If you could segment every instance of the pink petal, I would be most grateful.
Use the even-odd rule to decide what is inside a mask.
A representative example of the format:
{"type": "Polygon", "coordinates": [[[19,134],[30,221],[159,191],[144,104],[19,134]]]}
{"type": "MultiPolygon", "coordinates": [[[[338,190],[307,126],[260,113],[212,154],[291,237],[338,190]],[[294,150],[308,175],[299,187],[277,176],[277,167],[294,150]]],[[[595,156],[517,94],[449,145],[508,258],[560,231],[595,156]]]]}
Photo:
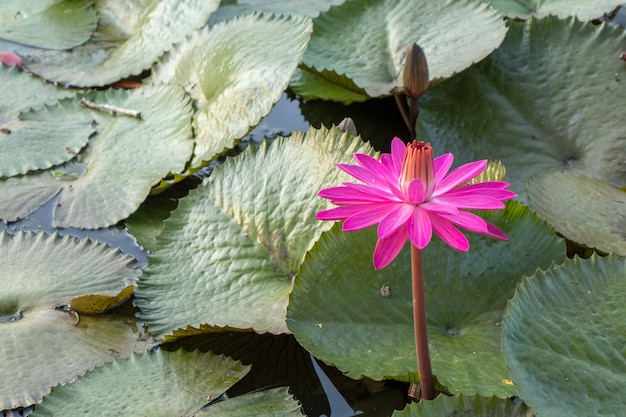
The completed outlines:
{"type": "Polygon", "coordinates": [[[431,202],[446,205],[451,205],[462,209],[491,210],[502,209],[506,206],[500,200],[487,196],[476,195],[460,196],[449,196],[446,194],[431,200],[431,202]]]}
{"type": "Polygon", "coordinates": [[[397,137],[394,137],[391,144],[391,153],[393,161],[394,170],[392,172],[398,177],[402,171],[402,167],[404,162],[405,155],[407,150],[407,146],[404,141],[397,137]]]}
{"type": "Polygon", "coordinates": [[[438,196],[461,184],[462,184],[473,178],[483,172],[487,165],[487,160],[482,160],[462,165],[451,172],[439,182],[436,189],[433,194],[433,196],[438,196]]]}
{"type": "Polygon", "coordinates": [[[465,196],[480,195],[487,196],[501,200],[508,200],[516,197],[515,193],[509,190],[506,190],[498,186],[489,187],[483,184],[499,184],[497,183],[480,183],[478,184],[473,184],[452,189],[445,193],[445,196],[465,196]]]}
{"type": "Polygon", "coordinates": [[[391,173],[395,174],[395,168],[392,155],[386,153],[382,153],[380,157],[380,161],[391,173]]]}
{"type": "Polygon", "coordinates": [[[466,237],[447,220],[433,213],[430,217],[433,230],[444,242],[453,248],[460,251],[467,251],[469,248],[469,243],[466,237]]]}
{"type": "Polygon", "coordinates": [[[436,213],[443,213],[452,215],[456,215],[459,211],[457,207],[447,204],[441,204],[437,202],[431,200],[424,203],[420,204],[420,207],[425,210],[436,213]]]}
{"type": "Polygon", "coordinates": [[[408,196],[409,202],[415,203],[419,203],[423,202],[425,189],[422,181],[418,178],[412,180],[409,184],[408,191],[408,196]]]}
{"type": "Polygon", "coordinates": [[[386,189],[387,185],[386,181],[375,173],[365,169],[360,166],[355,165],[343,164],[335,164],[338,168],[359,180],[374,187],[382,189],[386,189]]]}
{"type": "Polygon", "coordinates": [[[317,220],[333,221],[338,220],[343,220],[353,215],[363,211],[371,210],[376,204],[356,204],[354,205],[348,205],[334,208],[318,212],[316,215],[317,220]]]}
{"type": "Polygon", "coordinates": [[[352,215],[346,219],[341,230],[350,231],[358,230],[369,227],[377,223],[378,223],[395,210],[398,205],[402,205],[402,203],[386,203],[382,204],[370,204],[366,209],[365,207],[360,211],[352,215]]]}
{"type": "Polygon", "coordinates": [[[382,239],[379,238],[376,245],[373,256],[373,261],[375,269],[379,270],[385,267],[395,259],[395,258],[402,249],[408,237],[406,227],[401,227],[396,230],[396,232],[386,238],[382,239]]]}
{"type": "Polygon", "coordinates": [[[434,170],[437,183],[441,182],[449,170],[454,160],[454,157],[452,153],[448,153],[440,156],[434,159],[433,162],[434,170]]]}
{"type": "Polygon", "coordinates": [[[509,239],[503,231],[494,225],[488,222],[487,221],[488,232],[483,234],[484,235],[493,239],[499,240],[508,241],[509,239]]]}
{"type": "Polygon", "coordinates": [[[427,212],[419,207],[416,207],[411,218],[409,220],[407,224],[407,229],[408,235],[413,245],[415,245],[418,249],[422,249],[428,245],[432,237],[432,227],[430,218],[427,212]]]}
{"type": "Polygon", "coordinates": [[[2,63],[8,66],[13,66],[17,65],[20,69],[23,69],[22,58],[16,54],[11,52],[4,52],[0,51],[0,63],[2,63]]]}
{"type": "Polygon", "coordinates": [[[483,234],[488,233],[487,222],[483,219],[475,214],[463,211],[459,211],[456,215],[451,215],[438,213],[439,217],[449,221],[452,223],[469,231],[483,234]]]}
{"type": "Polygon", "coordinates": [[[380,192],[376,191],[366,192],[371,189],[369,186],[360,184],[355,184],[363,186],[360,188],[356,188],[345,186],[333,187],[321,190],[318,194],[320,197],[332,200],[334,204],[346,204],[368,202],[384,202],[388,200],[385,196],[381,196],[380,192]]]}
{"type": "Polygon", "coordinates": [[[381,162],[370,156],[365,154],[358,154],[358,153],[353,156],[361,166],[365,169],[371,172],[380,177],[382,177],[388,182],[392,183],[397,182],[397,176],[394,176],[390,170],[383,164],[381,162]]]}
{"type": "Polygon", "coordinates": [[[393,211],[389,211],[387,215],[381,221],[378,228],[378,234],[379,238],[386,238],[407,222],[412,215],[415,208],[415,206],[408,204],[397,204],[393,211]]]}

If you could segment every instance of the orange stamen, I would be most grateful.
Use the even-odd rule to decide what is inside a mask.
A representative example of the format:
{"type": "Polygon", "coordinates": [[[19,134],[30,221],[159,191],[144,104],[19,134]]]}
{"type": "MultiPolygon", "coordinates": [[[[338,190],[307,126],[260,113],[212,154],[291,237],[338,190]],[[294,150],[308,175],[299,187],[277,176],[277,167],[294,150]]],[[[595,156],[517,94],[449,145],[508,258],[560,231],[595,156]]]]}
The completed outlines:
{"type": "Polygon", "coordinates": [[[422,141],[418,142],[414,141],[407,144],[407,151],[403,163],[402,172],[400,178],[400,188],[408,196],[408,187],[411,181],[415,179],[420,179],[425,189],[424,199],[426,199],[433,193],[435,186],[435,180],[432,148],[430,144],[426,144],[422,141]]]}

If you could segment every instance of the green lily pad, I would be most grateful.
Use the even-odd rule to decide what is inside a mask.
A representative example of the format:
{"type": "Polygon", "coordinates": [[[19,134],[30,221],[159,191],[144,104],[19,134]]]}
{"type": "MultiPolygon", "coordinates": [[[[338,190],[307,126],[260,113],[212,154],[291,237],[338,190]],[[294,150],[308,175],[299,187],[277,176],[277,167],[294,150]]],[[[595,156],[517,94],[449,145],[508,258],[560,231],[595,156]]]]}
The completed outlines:
{"type": "Polygon", "coordinates": [[[91,41],[69,51],[52,51],[42,50],[23,57],[24,66],[45,79],[69,85],[89,87],[107,85],[129,76],[139,74],[150,67],[161,55],[194,31],[204,25],[209,16],[219,5],[219,0],[149,0],[131,3],[107,0],[97,2],[99,22],[98,28],[91,41]]]}
{"type": "Polygon", "coordinates": [[[80,45],[89,39],[96,28],[98,17],[91,0],[39,0],[26,3],[22,0],[5,0],[0,3],[0,38],[27,45],[49,49],[68,49],[80,45]]]}
{"type": "Polygon", "coordinates": [[[626,260],[615,255],[602,258],[593,254],[589,259],[574,258],[546,271],[538,271],[534,276],[524,279],[509,305],[503,324],[503,351],[513,380],[519,391],[519,395],[541,416],[590,415],[621,415],[626,407],[626,399],[623,394],[623,387],[626,382],[626,365],[624,354],[626,343],[626,308],[623,301],[626,296],[626,260]]]}
{"type": "Polygon", "coordinates": [[[290,417],[303,416],[301,410],[301,406],[289,393],[287,388],[278,388],[269,390],[248,394],[217,403],[198,412],[194,416],[218,415],[221,417],[251,417],[255,416],[272,417],[290,417]]]}
{"type": "Polygon", "coordinates": [[[282,95],[305,51],[311,32],[311,21],[308,17],[263,15],[257,14],[236,19],[199,32],[178,46],[154,71],[153,82],[173,83],[184,87],[193,100],[196,110],[194,117],[195,141],[194,158],[190,166],[197,169],[202,166],[202,162],[213,160],[226,149],[230,148],[267,114],[282,95]]]}
{"type": "MultiPolygon", "coordinates": [[[[472,395],[507,397],[515,394],[515,388],[506,382],[510,379],[501,351],[501,321],[507,302],[523,275],[532,274],[538,266],[545,268],[565,258],[565,246],[545,222],[541,221],[525,207],[511,200],[504,210],[484,213],[484,217],[505,231],[510,240],[506,242],[495,241],[478,235],[468,235],[471,246],[468,252],[457,252],[435,238],[423,252],[424,260],[425,292],[432,368],[439,382],[451,392],[472,395]]],[[[324,233],[305,258],[290,298],[287,323],[299,342],[315,356],[337,367],[353,378],[417,380],[411,291],[410,252],[408,244],[390,266],[379,271],[374,271],[371,258],[377,237],[375,228],[345,234],[337,223],[331,231],[324,233]]]]}
{"type": "Polygon", "coordinates": [[[119,415],[140,416],[188,416],[211,400],[217,397],[248,372],[249,368],[229,358],[209,353],[180,351],[172,352],[158,350],[140,355],[134,355],[125,360],[118,360],[106,366],[94,370],[77,379],[74,383],[52,388],[51,394],[46,396],[30,416],[48,416],[93,415],[108,416],[119,415]]]}
{"type": "Polygon", "coordinates": [[[550,15],[555,15],[561,18],[565,18],[569,16],[576,16],[582,20],[588,20],[601,17],[605,12],[609,12],[620,5],[620,1],[610,0],[596,0],[592,2],[585,0],[546,0],[542,1],[528,0],[483,0],[499,10],[506,16],[511,19],[526,19],[532,17],[541,18],[550,15]]]}
{"type": "Polygon", "coordinates": [[[202,185],[180,201],[178,208],[165,223],[165,230],[157,237],[157,248],[149,257],[149,264],[136,292],[137,302],[152,335],[161,339],[175,330],[203,324],[275,333],[286,332],[285,312],[294,277],[305,254],[322,232],[333,225],[315,220],[315,214],[327,206],[322,199],[312,198],[321,187],[334,185],[349,178],[334,166],[335,162],[348,162],[354,152],[372,153],[369,146],[336,128],[324,129],[311,129],[305,134],[297,132],[288,138],[279,138],[272,142],[265,142],[259,147],[250,147],[237,157],[229,159],[215,170],[202,185]]]}
{"type": "Polygon", "coordinates": [[[523,403],[519,402],[515,402],[510,399],[500,399],[496,397],[485,397],[458,395],[450,397],[445,395],[440,395],[432,401],[421,401],[418,403],[409,404],[404,410],[394,412],[392,417],[443,417],[458,416],[513,417],[534,417],[532,410],[523,403]]]}
{"type": "Polygon", "coordinates": [[[222,21],[230,20],[236,17],[257,12],[262,12],[265,14],[278,14],[305,15],[312,18],[317,17],[320,13],[328,10],[331,5],[337,5],[342,3],[346,0],[285,0],[271,1],[256,2],[252,4],[223,4],[209,17],[209,24],[212,25],[222,21]]]}
{"type": "MultiPolygon", "coordinates": [[[[408,46],[417,41],[427,56],[431,80],[447,78],[481,60],[499,46],[505,36],[506,28],[500,14],[484,3],[472,1],[438,2],[423,0],[361,0],[345,2],[338,6],[334,6],[314,19],[313,35],[303,61],[303,68],[335,83],[338,77],[345,76],[372,97],[393,94],[402,89],[402,71],[408,46]],[[332,79],[327,76],[329,72],[334,74],[332,79]]],[[[314,85],[311,90],[301,83],[291,87],[304,98],[315,98],[312,93],[320,87],[314,85]]],[[[344,95],[338,95],[332,99],[346,101],[344,95]]],[[[331,98],[331,90],[325,96],[331,98]]]]}
{"type": "Polygon", "coordinates": [[[527,190],[531,207],[541,217],[546,219],[563,236],[575,242],[598,249],[604,252],[614,252],[619,255],[626,256],[626,193],[607,184],[603,181],[572,172],[548,172],[535,175],[529,181],[527,190]]]}
{"type": "Polygon", "coordinates": [[[0,337],[3,341],[0,350],[0,409],[11,409],[37,403],[55,384],[68,382],[85,371],[120,357],[128,357],[134,351],[144,351],[145,344],[131,326],[135,320],[117,316],[101,316],[83,315],[65,307],[72,298],[88,294],[115,296],[126,286],[134,284],[137,272],[133,267],[134,260],[108,248],[105,244],[55,235],[17,233],[14,237],[3,231],[0,235],[0,257],[3,261],[3,279],[0,285],[0,337]]]}
{"type": "Polygon", "coordinates": [[[20,113],[33,109],[39,109],[46,105],[53,105],[62,99],[71,97],[75,95],[76,91],[61,88],[50,83],[46,83],[27,72],[19,70],[18,66],[8,67],[0,64],[0,83],[3,87],[3,94],[0,95],[0,125],[16,118],[20,113]]]}
{"type": "Polygon", "coordinates": [[[132,91],[110,90],[93,94],[88,102],[142,113],[140,118],[119,114],[113,116],[104,111],[85,108],[81,110],[97,124],[97,134],[91,140],[87,150],[79,155],[74,166],[64,167],[77,169],[73,175],[64,175],[63,170],[47,171],[35,174],[0,180],[0,218],[9,221],[14,221],[32,212],[55,195],[60,193],[54,215],[54,224],[58,227],[70,227],[95,228],[108,226],[116,223],[134,212],[148,195],[152,186],[169,173],[183,171],[192,152],[193,143],[191,135],[191,105],[188,98],[181,89],[172,85],[144,86],[132,91]]]}
{"type": "Polygon", "coordinates": [[[0,146],[2,150],[0,154],[0,177],[5,177],[25,174],[31,171],[44,170],[56,165],[64,163],[75,157],[88,142],[90,136],[96,131],[96,127],[90,114],[86,112],[77,112],[78,104],[71,100],[66,100],[54,106],[47,106],[39,110],[21,114],[19,118],[1,125],[4,130],[0,134],[0,146]]]}
{"type": "Polygon", "coordinates": [[[626,83],[619,81],[625,69],[623,61],[617,59],[616,45],[625,45],[626,35],[624,31],[604,25],[599,27],[572,19],[560,20],[554,17],[531,19],[524,23],[512,22],[507,37],[501,46],[482,62],[445,82],[430,88],[420,100],[418,138],[430,141],[434,147],[458,154],[458,164],[487,157],[501,160],[507,168],[507,179],[522,202],[526,201],[525,184],[531,176],[544,170],[579,170],[589,176],[603,179],[617,187],[626,185],[626,127],[622,121],[621,108],[613,103],[626,101],[626,83]]]}

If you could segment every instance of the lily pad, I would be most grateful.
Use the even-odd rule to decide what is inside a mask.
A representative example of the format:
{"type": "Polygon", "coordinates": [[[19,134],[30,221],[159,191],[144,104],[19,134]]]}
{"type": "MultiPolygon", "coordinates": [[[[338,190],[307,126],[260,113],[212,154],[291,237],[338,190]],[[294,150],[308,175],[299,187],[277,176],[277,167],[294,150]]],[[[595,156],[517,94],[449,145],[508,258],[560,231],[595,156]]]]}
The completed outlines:
{"type": "Polygon", "coordinates": [[[568,172],[539,173],[531,178],[528,184],[528,192],[531,208],[536,211],[539,216],[546,219],[563,236],[575,242],[598,249],[604,252],[614,252],[619,255],[626,256],[626,193],[607,184],[601,180],[590,178],[584,175],[568,172]]]}
{"type": "MultiPolygon", "coordinates": [[[[423,251],[424,259],[425,291],[432,369],[439,382],[451,392],[472,395],[507,397],[515,394],[515,388],[506,382],[510,379],[501,351],[501,321],[507,302],[523,275],[532,274],[539,265],[545,268],[565,258],[565,246],[545,222],[541,221],[525,207],[511,200],[504,210],[481,214],[504,231],[510,240],[506,242],[494,241],[478,235],[469,235],[470,247],[468,252],[456,252],[437,238],[423,251]]],[[[411,291],[410,252],[408,244],[389,267],[377,271],[372,267],[371,255],[377,238],[375,227],[346,234],[337,223],[329,232],[324,233],[304,260],[290,298],[287,323],[299,342],[315,356],[337,367],[353,378],[417,380],[411,291]]]]}
{"type": "Polygon", "coordinates": [[[0,218],[11,222],[30,213],[58,193],[59,197],[55,210],[54,223],[56,227],[67,227],[98,228],[117,223],[135,211],[150,192],[151,187],[170,172],[182,172],[192,152],[193,143],[191,135],[191,104],[183,90],[172,85],[148,86],[132,91],[110,90],[93,94],[88,102],[99,105],[140,112],[140,118],[122,114],[110,115],[106,107],[101,110],[86,108],[81,110],[97,123],[97,135],[92,138],[88,147],[77,159],[75,166],[63,167],[76,169],[73,174],[65,175],[59,170],[0,180],[0,218]]]}
{"type": "Polygon", "coordinates": [[[541,18],[551,15],[555,15],[561,18],[565,18],[569,16],[576,16],[581,20],[588,20],[601,17],[605,12],[609,12],[620,5],[620,1],[610,0],[598,0],[591,2],[587,0],[546,0],[542,1],[528,0],[484,0],[499,10],[506,16],[511,19],[526,19],[532,17],[541,18]]]}
{"type": "Polygon", "coordinates": [[[44,170],[56,165],[64,163],[75,157],[88,142],[89,138],[96,130],[94,120],[88,112],[77,112],[79,107],[75,100],[65,100],[54,106],[47,106],[39,110],[21,114],[19,118],[1,125],[4,130],[0,134],[0,146],[2,150],[0,157],[0,177],[6,177],[25,174],[31,171],[44,170]]]}
{"type": "Polygon", "coordinates": [[[510,399],[500,399],[496,397],[485,397],[460,395],[452,396],[440,395],[432,401],[421,401],[418,403],[409,404],[404,410],[394,412],[392,417],[437,417],[466,416],[513,417],[535,417],[531,409],[521,402],[515,402],[510,399]]]}
{"type": "Polygon", "coordinates": [[[301,410],[301,406],[289,393],[287,388],[278,388],[274,389],[252,393],[222,401],[204,409],[195,414],[196,417],[204,416],[237,417],[255,416],[272,417],[290,417],[303,416],[301,410]]]}
{"type": "Polygon", "coordinates": [[[311,129],[305,134],[297,132],[288,138],[279,138],[272,142],[265,142],[259,147],[250,147],[241,154],[219,166],[203,184],[180,201],[178,208],[165,223],[165,228],[157,239],[157,249],[149,257],[149,263],[136,294],[139,307],[152,335],[161,339],[175,330],[203,324],[275,333],[286,332],[285,313],[294,277],[306,252],[323,231],[332,225],[315,220],[315,213],[327,207],[322,199],[311,199],[321,187],[332,185],[347,179],[347,175],[334,167],[335,162],[348,162],[354,152],[372,153],[369,146],[336,128],[324,129],[311,129]]]}
{"type": "Polygon", "coordinates": [[[219,22],[229,20],[235,17],[262,11],[265,14],[280,14],[305,15],[312,18],[317,17],[320,13],[328,10],[331,5],[337,5],[342,3],[346,0],[280,0],[276,1],[270,1],[256,2],[252,4],[223,4],[210,16],[208,24],[213,25],[219,22]]]}
{"type": "Polygon", "coordinates": [[[213,160],[226,149],[230,148],[267,114],[282,95],[305,51],[311,32],[311,20],[302,16],[280,16],[255,14],[238,18],[199,32],[178,46],[154,71],[153,82],[173,83],[184,87],[193,100],[196,110],[194,117],[195,141],[194,157],[191,166],[197,169],[206,161],[213,160]]]}
{"type": "Polygon", "coordinates": [[[31,2],[25,2],[21,0],[3,0],[0,4],[0,38],[35,47],[50,49],[68,49],[80,45],[88,40],[96,28],[98,17],[91,0],[39,0],[31,2]]]}
{"type": "Polygon", "coordinates": [[[10,120],[15,119],[20,113],[33,109],[39,109],[46,105],[53,105],[62,99],[71,97],[75,95],[76,91],[61,88],[50,83],[47,83],[27,72],[19,70],[17,66],[9,67],[0,64],[0,83],[3,87],[3,93],[0,97],[0,124],[4,124],[10,120]]]}
{"type": "Polygon", "coordinates": [[[134,355],[125,360],[118,360],[106,366],[94,370],[77,379],[74,383],[55,387],[30,416],[41,416],[97,415],[104,416],[122,415],[137,416],[182,416],[191,415],[212,399],[216,398],[240,378],[248,372],[249,368],[229,358],[209,353],[180,351],[172,352],[159,350],[141,355],[134,355]]]}
{"type": "Polygon", "coordinates": [[[626,362],[624,356],[626,341],[625,307],[623,301],[626,296],[626,260],[615,255],[602,258],[593,254],[589,259],[574,258],[546,271],[539,271],[533,276],[525,279],[517,289],[515,296],[509,304],[503,325],[503,350],[513,381],[516,385],[522,398],[541,416],[562,415],[621,415],[626,407],[626,399],[623,394],[623,387],[626,380],[626,362]]]}
{"type": "Polygon", "coordinates": [[[204,25],[209,16],[219,5],[219,0],[149,0],[138,2],[123,2],[111,0],[98,1],[96,9],[99,19],[98,28],[91,41],[69,51],[52,51],[42,50],[23,57],[24,65],[30,70],[48,80],[75,86],[101,86],[113,83],[128,76],[137,75],[149,68],[161,55],[194,31],[204,25]]]}
{"type": "Polygon", "coordinates": [[[0,235],[0,257],[3,261],[3,279],[0,285],[0,337],[3,341],[0,350],[0,409],[23,407],[39,402],[52,386],[70,381],[87,370],[118,358],[130,356],[133,351],[144,351],[145,345],[124,317],[82,315],[66,307],[72,298],[88,294],[114,296],[127,286],[134,284],[138,272],[133,267],[134,260],[108,248],[105,244],[55,235],[17,233],[14,237],[3,231],[0,235]]]}
{"type": "Polygon", "coordinates": [[[560,20],[554,16],[539,20],[531,19],[524,23],[511,22],[509,32],[503,44],[482,62],[445,82],[430,88],[420,100],[418,138],[431,141],[437,148],[449,150],[459,156],[459,164],[483,158],[500,159],[507,168],[507,179],[522,202],[526,200],[525,184],[532,175],[545,170],[578,170],[589,176],[600,178],[617,187],[626,186],[626,126],[623,122],[621,108],[613,103],[626,101],[626,83],[618,81],[624,72],[624,62],[617,59],[616,48],[626,43],[626,32],[604,25],[598,27],[574,19],[560,20]]]}
{"type": "MultiPolygon", "coordinates": [[[[449,77],[484,58],[500,45],[507,31],[500,14],[484,3],[474,1],[436,2],[425,0],[362,0],[345,2],[338,6],[334,6],[314,19],[313,35],[303,61],[303,69],[335,83],[337,77],[345,76],[357,86],[365,90],[370,97],[393,94],[402,88],[402,71],[408,46],[417,41],[427,56],[431,81],[449,77]]],[[[306,98],[315,98],[306,85],[291,85],[296,92],[306,98]]],[[[340,94],[333,98],[338,101],[346,101],[340,94]]],[[[331,98],[330,90],[326,96],[331,98]]]]}

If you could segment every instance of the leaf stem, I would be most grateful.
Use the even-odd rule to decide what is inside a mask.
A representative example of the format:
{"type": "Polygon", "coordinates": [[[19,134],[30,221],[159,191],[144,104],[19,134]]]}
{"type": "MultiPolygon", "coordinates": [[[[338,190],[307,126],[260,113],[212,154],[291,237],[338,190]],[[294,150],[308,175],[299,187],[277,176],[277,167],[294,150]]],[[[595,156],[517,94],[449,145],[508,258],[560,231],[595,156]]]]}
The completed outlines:
{"type": "Polygon", "coordinates": [[[414,328],[416,345],[416,351],[422,399],[431,400],[435,398],[435,395],[428,343],[424,290],[424,279],[423,274],[422,251],[411,243],[412,294],[413,298],[414,328]]]}

